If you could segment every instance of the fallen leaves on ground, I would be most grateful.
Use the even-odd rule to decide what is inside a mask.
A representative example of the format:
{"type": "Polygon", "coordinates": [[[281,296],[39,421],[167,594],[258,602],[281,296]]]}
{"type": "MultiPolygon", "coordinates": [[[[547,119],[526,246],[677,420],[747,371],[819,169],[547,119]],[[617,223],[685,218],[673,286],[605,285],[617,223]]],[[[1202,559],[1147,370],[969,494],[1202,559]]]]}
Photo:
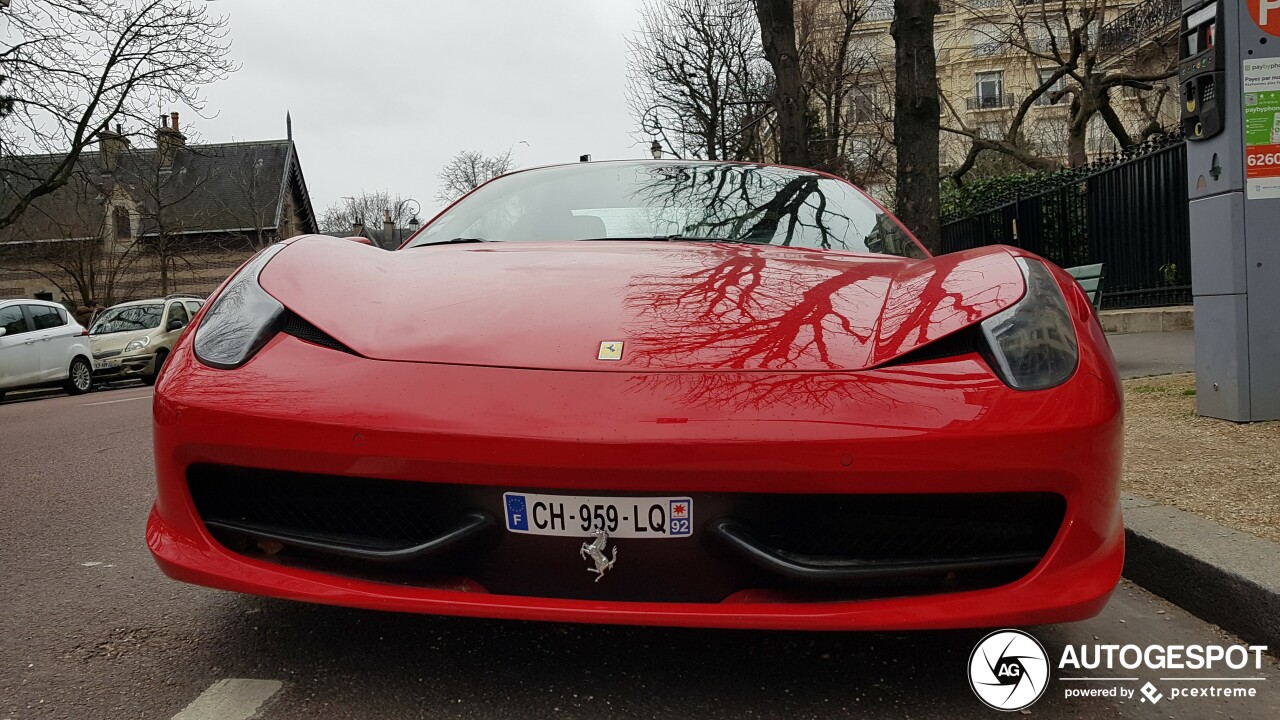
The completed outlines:
{"type": "Polygon", "coordinates": [[[1231,528],[1280,542],[1280,421],[1242,424],[1196,415],[1195,374],[1181,374],[1124,380],[1126,424],[1124,490],[1159,503],[1204,516],[1231,528]]]}

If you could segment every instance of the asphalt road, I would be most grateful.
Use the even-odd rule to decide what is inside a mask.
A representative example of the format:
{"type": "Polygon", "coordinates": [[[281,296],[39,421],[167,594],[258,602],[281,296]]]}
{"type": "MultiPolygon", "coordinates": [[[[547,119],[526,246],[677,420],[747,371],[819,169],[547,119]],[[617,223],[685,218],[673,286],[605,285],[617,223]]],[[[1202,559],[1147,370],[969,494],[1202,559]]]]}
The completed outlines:
{"type": "MultiPolygon", "coordinates": [[[[0,718],[155,718],[192,717],[238,718],[234,697],[207,715],[213,685],[231,677],[276,682],[248,684],[247,692],[265,688],[258,718],[381,718],[862,717],[999,718],[976,700],[964,677],[968,656],[984,631],[908,633],[779,633],[602,627],[472,620],[391,614],[289,603],[181,585],[159,574],[144,545],[143,526],[152,497],[149,387],[132,387],[82,396],[6,401],[0,410],[0,718]]],[[[1257,698],[1171,700],[1171,688],[1206,684],[1159,680],[1160,671],[1084,671],[1070,675],[1099,677],[1138,676],[1131,682],[1066,681],[1056,671],[1045,696],[1027,712],[1039,718],[1280,718],[1280,666],[1268,657],[1254,680],[1224,683],[1230,687],[1255,687],[1257,698]],[[1121,686],[1134,691],[1148,680],[1158,681],[1164,698],[1155,705],[1138,699],[1065,699],[1068,688],[1121,686]]],[[[1123,583],[1102,616],[1086,622],[1030,629],[1056,659],[1066,644],[1221,644],[1236,640],[1141,589],[1123,583]]]]}

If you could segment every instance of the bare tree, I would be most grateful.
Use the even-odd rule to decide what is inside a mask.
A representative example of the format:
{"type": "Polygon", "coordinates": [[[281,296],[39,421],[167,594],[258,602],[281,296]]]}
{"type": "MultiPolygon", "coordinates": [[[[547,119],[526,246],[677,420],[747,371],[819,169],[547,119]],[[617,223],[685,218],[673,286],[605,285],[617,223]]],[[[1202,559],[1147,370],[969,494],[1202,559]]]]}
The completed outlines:
{"type": "MultiPolygon", "coordinates": [[[[129,237],[121,237],[118,243],[111,223],[120,223],[121,219],[106,216],[104,205],[81,201],[86,198],[105,197],[110,191],[106,184],[95,182],[91,176],[77,174],[58,192],[33,201],[32,210],[19,221],[0,231],[0,271],[32,274],[51,282],[64,297],[88,307],[94,299],[107,306],[133,294],[141,283],[139,277],[131,272],[140,258],[139,246],[129,237]]],[[[129,219],[125,216],[122,223],[127,226],[129,219]]]]}
{"type": "Polygon", "coordinates": [[[237,219],[236,227],[240,228],[238,240],[242,240],[255,251],[264,248],[276,240],[276,218],[281,200],[279,176],[271,177],[264,168],[265,164],[262,158],[249,157],[223,170],[231,189],[227,195],[216,194],[218,201],[223,211],[237,219]]]}
{"type": "Polygon", "coordinates": [[[178,102],[199,110],[203,105],[200,89],[236,70],[228,58],[227,18],[209,15],[205,3],[191,0],[25,0],[6,9],[0,53],[0,75],[5,75],[7,113],[0,121],[0,162],[4,168],[0,197],[0,229],[13,223],[35,200],[67,184],[75,172],[80,154],[119,124],[146,128],[157,104],[178,102]],[[23,155],[58,154],[58,163],[30,163],[23,155]]]}
{"type": "Polygon", "coordinates": [[[798,0],[795,5],[797,41],[806,93],[817,122],[810,128],[809,147],[813,166],[842,176],[861,186],[882,182],[893,174],[893,134],[892,69],[881,64],[882,51],[890,47],[878,33],[859,33],[861,23],[885,19],[886,7],[876,0],[798,0]]]}
{"type": "Polygon", "coordinates": [[[638,139],[654,140],[675,157],[719,160],[763,159],[762,136],[769,113],[767,88],[768,68],[762,57],[754,13],[744,0],[648,0],[642,7],[641,28],[629,41],[627,98],[639,126],[638,139]]]}
{"type": "Polygon", "coordinates": [[[894,131],[897,165],[895,195],[895,209],[898,216],[927,248],[936,253],[940,242],[939,187],[939,99],[934,41],[934,19],[940,8],[939,0],[895,0],[891,33],[895,42],[895,98],[894,131]]]}
{"type": "Polygon", "coordinates": [[[362,191],[353,196],[344,197],[338,202],[331,205],[322,212],[319,221],[320,233],[342,237],[350,235],[355,225],[359,225],[365,228],[375,229],[382,224],[388,212],[395,228],[408,228],[411,220],[416,219],[419,208],[413,199],[399,195],[392,195],[388,190],[374,192],[362,191]]]}
{"type": "MultiPolygon", "coordinates": [[[[1167,80],[1176,73],[1176,24],[1181,5],[1175,0],[1155,0],[1132,7],[1123,16],[1117,0],[968,0],[981,22],[991,53],[1015,52],[1029,60],[1030,88],[1022,98],[1002,98],[1000,104],[1008,108],[1001,120],[1002,132],[990,133],[966,123],[958,109],[950,108],[944,130],[972,142],[964,162],[950,174],[956,181],[972,168],[980,152],[995,151],[1009,156],[1035,170],[1060,168],[1056,153],[1044,154],[1026,140],[1045,135],[1043,128],[1035,128],[1031,112],[1037,105],[1064,104],[1066,108],[1062,138],[1068,163],[1074,167],[1088,163],[1088,135],[1101,125],[1120,148],[1131,147],[1162,128],[1160,121],[1171,101],[1167,80]],[[1133,96],[1141,117],[1141,127],[1127,127],[1113,104],[1116,92],[1123,88],[1133,96]]],[[[984,118],[989,126],[994,118],[984,118]]]]}
{"type": "Polygon", "coordinates": [[[779,158],[783,164],[805,167],[810,165],[807,120],[808,104],[801,73],[799,55],[796,45],[796,27],[793,0],[754,0],[765,58],[773,69],[774,81],[772,100],[777,119],[779,158]]]}
{"type": "MultiPolygon", "coordinates": [[[[174,172],[174,151],[159,150],[153,153],[137,152],[136,176],[121,181],[129,183],[130,194],[137,200],[136,210],[139,218],[138,240],[143,252],[158,270],[161,296],[169,294],[174,288],[174,273],[184,268],[194,274],[195,269],[189,258],[200,251],[214,249],[204,242],[204,232],[214,208],[199,202],[188,202],[204,194],[202,187],[214,177],[214,173],[174,172]]],[[[202,151],[195,148],[187,148],[182,151],[190,156],[202,151]]]]}
{"type": "Polygon", "coordinates": [[[515,169],[510,149],[500,155],[486,156],[477,150],[466,150],[456,153],[439,173],[440,188],[435,198],[443,203],[450,203],[491,179],[515,169]]]}

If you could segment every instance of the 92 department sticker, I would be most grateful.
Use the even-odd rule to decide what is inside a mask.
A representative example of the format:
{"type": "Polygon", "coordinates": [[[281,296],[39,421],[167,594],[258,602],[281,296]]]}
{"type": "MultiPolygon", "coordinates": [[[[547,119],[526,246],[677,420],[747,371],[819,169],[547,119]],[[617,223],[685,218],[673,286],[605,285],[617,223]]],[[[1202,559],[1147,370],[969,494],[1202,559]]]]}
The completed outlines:
{"type": "Polygon", "coordinates": [[[610,538],[638,538],[665,539],[691,536],[693,519],[692,499],[688,497],[620,497],[556,495],[507,492],[503,496],[507,530],[516,533],[535,535],[585,537],[598,530],[604,530],[610,538]]]}

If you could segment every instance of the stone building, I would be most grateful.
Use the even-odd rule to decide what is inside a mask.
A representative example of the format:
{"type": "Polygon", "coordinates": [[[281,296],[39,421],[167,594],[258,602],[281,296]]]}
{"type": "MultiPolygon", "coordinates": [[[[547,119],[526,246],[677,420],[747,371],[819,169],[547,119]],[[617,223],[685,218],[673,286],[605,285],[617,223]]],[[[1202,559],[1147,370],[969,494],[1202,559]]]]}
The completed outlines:
{"type": "MultiPolygon", "coordinates": [[[[180,129],[178,113],[171,113],[154,129],[154,147],[137,148],[120,132],[104,134],[96,152],[83,153],[70,184],[35,201],[16,224],[0,230],[0,298],[42,297],[79,305],[94,299],[104,304],[179,292],[206,295],[256,250],[278,240],[318,229],[290,128],[285,140],[189,145],[180,129]]],[[[19,190],[24,178],[60,161],[60,156],[26,156],[0,159],[0,190],[19,190]]]]}

